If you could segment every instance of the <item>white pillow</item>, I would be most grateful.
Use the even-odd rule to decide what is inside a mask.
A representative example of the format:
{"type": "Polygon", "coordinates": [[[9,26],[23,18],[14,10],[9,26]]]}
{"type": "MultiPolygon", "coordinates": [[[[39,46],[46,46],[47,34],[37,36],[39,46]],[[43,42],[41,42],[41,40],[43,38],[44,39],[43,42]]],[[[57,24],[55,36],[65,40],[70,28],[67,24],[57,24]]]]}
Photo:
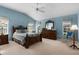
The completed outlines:
{"type": "Polygon", "coordinates": [[[28,31],[25,29],[19,29],[15,31],[18,33],[26,33],[28,31]]]}

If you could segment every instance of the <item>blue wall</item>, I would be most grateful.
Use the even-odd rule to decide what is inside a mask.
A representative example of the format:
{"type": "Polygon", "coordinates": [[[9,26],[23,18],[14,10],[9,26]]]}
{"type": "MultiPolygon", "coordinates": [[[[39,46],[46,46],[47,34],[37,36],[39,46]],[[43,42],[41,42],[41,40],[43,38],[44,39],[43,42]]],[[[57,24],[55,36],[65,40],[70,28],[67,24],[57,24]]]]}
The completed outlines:
{"type": "MultiPolygon", "coordinates": [[[[63,20],[67,21],[70,21],[73,26],[74,24],[78,25],[78,14],[74,14],[72,15],[68,15],[63,17],[62,20],[65,21],[63,20]]],[[[78,30],[76,33],[76,40],[78,40],[78,30]]]]}
{"type": "Polygon", "coordinates": [[[69,21],[72,23],[70,24],[77,24],[78,26],[78,14],[72,14],[74,15],[70,15],[64,16],[63,15],[62,20],[69,21]]]}
{"type": "Polygon", "coordinates": [[[9,39],[13,38],[12,37],[12,26],[16,26],[20,25],[27,26],[28,23],[31,22],[35,24],[36,21],[32,19],[32,18],[27,15],[23,13],[21,13],[17,11],[13,10],[0,6],[0,17],[4,16],[8,17],[9,21],[9,39]]]}
{"type": "Polygon", "coordinates": [[[56,32],[57,30],[57,38],[62,38],[63,34],[62,23],[62,18],[60,17],[56,17],[54,21],[56,32]]]}
{"type": "Polygon", "coordinates": [[[56,29],[57,33],[57,37],[60,38],[63,36],[62,27],[62,18],[60,17],[55,17],[57,18],[52,18],[46,19],[41,21],[41,29],[46,27],[45,26],[46,21],[50,20],[53,21],[54,21],[54,28],[56,29]]]}
{"type": "MultiPolygon", "coordinates": [[[[12,26],[16,26],[20,25],[27,26],[28,23],[30,22],[34,23],[34,28],[35,26],[36,21],[32,19],[32,18],[27,15],[23,13],[21,13],[17,11],[13,10],[0,6],[0,16],[5,16],[9,18],[9,39],[13,38],[12,37],[12,26]]],[[[63,31],[62,27],[63,29],[62,24],[62,20],[64,20],[71,21],[73,25],[74,24],[78,24],[78,15],[77,14],[73,14],[73,15],[62,16],[51,19],[50,17],[50,19],[46,19],[42,21],[41,22],[41,29],[45,27],[45,22],[49,20],[50,20],[54,21],[55,27],[55,28],[57,31],[57,37],[60,38],[63,36],[63,31]]]]}
{"type": "MultiPolygon", "coordinates": [[[[42,21],[41,22],[41,27],[44,28],[45,28],[45,22],[49,20],[55,21],[54,22],[55,25],[54,26],[57,32],[57,36],[58,38],[62,38],[63,36],[63,26],[62,22],[65,20],[66,21],[71,21],[71,24],[77,24],[78,26],[78,15],[76,14],[72,14],[74,15],[61,16],[51,19],[46,19],[42,21]]],[[[77,34],[78,34],[78,33],[77,32],[77,34]]],[[[77,37],[78,39],[78,36],[77,37]]]]}

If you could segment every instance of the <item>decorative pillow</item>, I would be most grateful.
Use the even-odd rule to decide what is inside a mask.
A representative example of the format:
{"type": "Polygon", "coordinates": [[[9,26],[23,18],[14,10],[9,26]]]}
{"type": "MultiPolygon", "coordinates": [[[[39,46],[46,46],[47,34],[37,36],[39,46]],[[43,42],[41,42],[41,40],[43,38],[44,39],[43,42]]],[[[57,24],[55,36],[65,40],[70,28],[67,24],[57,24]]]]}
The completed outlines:
{"type": "Polygon", "coordinates": [[[22,32],[21,31],[17,29],[16,32],[18,33],[22,32]]]}
{"type": "Polygon", "coordinates": [[[26,33],[28,31],[26,29],[22,30],[23,29],[17,29],[16,32],[19,33],[26,33]]]}
{"type": "Polygon", "coordinates": [[[28,31],[25,29],[20,31],[22,32],[20,33],[26,33],[28,31]]]}

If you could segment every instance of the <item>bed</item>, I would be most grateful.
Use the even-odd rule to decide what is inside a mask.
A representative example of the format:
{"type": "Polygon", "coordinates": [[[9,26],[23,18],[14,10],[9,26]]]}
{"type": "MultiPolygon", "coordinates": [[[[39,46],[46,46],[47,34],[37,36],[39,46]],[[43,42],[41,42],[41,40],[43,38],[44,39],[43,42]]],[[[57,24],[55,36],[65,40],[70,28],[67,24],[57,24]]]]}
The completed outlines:
{"type": "Polygon", "coordinates": [[[29,48],[29,46],[38,42],[42,42],[42,38],[41,34],[33,33],[31,33],[27,32],[27,27],[20,26],[16,27],[13,26],[13,39],[12,40],[21,45],[25,47],[25,48],[29,48]],[[19,31],[22,30],[22,32],[17,32],[18,29],[19,31]]]}

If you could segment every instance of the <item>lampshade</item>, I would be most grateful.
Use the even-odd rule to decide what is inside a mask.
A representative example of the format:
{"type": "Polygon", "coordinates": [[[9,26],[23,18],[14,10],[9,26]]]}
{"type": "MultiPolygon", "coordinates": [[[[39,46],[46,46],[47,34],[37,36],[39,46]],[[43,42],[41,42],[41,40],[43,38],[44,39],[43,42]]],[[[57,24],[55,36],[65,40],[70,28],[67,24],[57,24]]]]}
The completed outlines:
{"type": "Polygon", "coordinates": [[[72,25],[70,29],[71,30],[78,30],[78,26],[76,25],[72,25]]]}
{"type": "Polygon", "coordinates": [[[28,26],[33,26],[33,23],[29,23],[28,26]]]}

